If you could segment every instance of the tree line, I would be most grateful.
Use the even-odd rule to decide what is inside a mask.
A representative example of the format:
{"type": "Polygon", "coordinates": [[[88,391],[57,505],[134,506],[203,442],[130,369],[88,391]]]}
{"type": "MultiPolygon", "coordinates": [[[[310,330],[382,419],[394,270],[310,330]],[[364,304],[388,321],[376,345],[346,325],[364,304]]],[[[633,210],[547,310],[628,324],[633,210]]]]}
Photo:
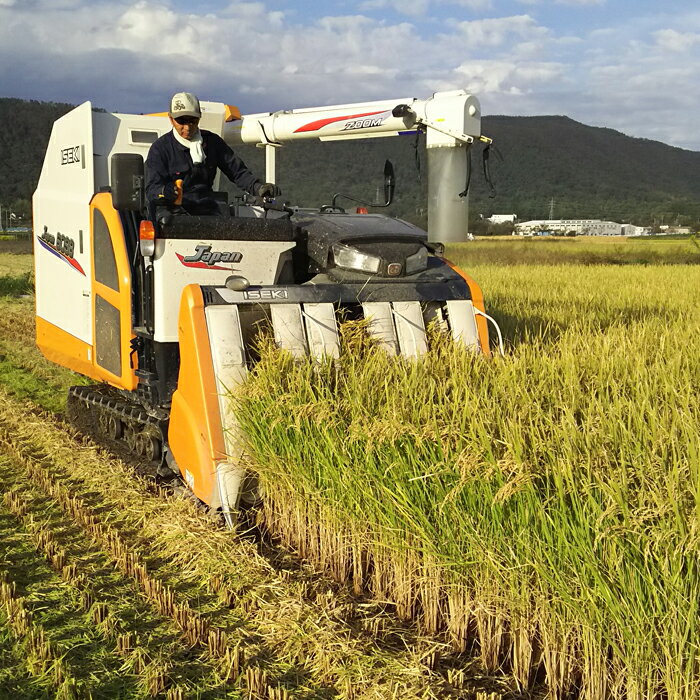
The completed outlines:
{"type": "MultiPolygon", "coordinates": [[[[554,200],[554,218],[597,218],[644,225],[673,224],[697,226],[700,221],[700,154],[653,141],[629,137],[611,129],[587,126],[563,116],[524,117],[488,116],[482,119],[482,131],[495,140],[489,158],[495,198],[482,170],[483,145],[472,146],[472,172],[470,190],[470,218],[477,229],[479,221],[496,213],[514,213],[521,220],[548,218],[554,200]]],[[[381,196],[383,164],[386,157],[393,161],[397,175],[396,198],[388,213],[424,226],[426,222],[427,162],[423,135],[335,142],[301,141],[284,146],[278,154],[278,181],[291,205],[312,206],[329,204],[336,192],[372,201],[381,196]]],[[[6,128],[0,132],[0,204],[27,219],[30,215],[32,193],[36,186],[53,122],[72,108],[67,104],[0,98],[0,118],[6,128]]],[[[264,157],[260,148],[238,147],[239,154],[260,177],[264,177],[264,157]]]]}

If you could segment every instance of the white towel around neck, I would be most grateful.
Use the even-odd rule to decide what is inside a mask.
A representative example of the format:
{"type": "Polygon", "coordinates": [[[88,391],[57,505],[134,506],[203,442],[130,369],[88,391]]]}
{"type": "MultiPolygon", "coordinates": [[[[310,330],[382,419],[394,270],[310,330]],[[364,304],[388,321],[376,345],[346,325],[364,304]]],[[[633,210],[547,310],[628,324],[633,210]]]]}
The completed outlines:
{"type": "Polygon", "coordinates": [[[173,128],[172,132],[175,138],[180,144],[189,148],[191,157],[194,164],[200,164],[204,162],[205,158],[203,148],[203,139],[200,131],[198,131],[190,141],[184,138],[173,128]]]}

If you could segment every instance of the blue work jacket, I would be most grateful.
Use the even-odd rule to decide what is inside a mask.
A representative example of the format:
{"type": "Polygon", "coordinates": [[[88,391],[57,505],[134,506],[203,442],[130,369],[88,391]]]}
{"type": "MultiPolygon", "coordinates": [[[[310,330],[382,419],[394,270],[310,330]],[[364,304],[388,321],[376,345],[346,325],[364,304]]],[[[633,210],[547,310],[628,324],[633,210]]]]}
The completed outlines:
{"type": "Polygon", "coordinates": [[[251,194],[255,194],[256,187],[260,182],[219,135],[209,131],[201,130],[205,159],[202,164],[193,164],[189,148],[179,143],[171,131],[158,138],[151,146],[146,161],[146,196],[148,201],[157,204],[164,202],[160,197],[164,186],[179,179],[183,179],[183,199],[182,206],[192,214],[211,213],[215,210],[212,187],[218,168],[237,186],[251,194]]]}

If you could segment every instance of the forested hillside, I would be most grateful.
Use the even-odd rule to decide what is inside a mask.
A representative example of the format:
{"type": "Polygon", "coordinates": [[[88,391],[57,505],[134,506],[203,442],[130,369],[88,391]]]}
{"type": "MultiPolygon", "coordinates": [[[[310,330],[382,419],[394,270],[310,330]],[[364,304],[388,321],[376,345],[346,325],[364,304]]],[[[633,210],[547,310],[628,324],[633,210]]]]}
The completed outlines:
{"type": "Polygon", "coordinates": [[[0,98],[0,166],[0,205],[6,205],[21,213],[27,212],[31,196],[38,180],[53,121],[74,107],[68,104],[21,100],[12,98],[0,98]]]}
{"type": "MultiPolygon", "coordinates": [[[[548,217],[552,198],[555,218],[587,217],[629,221],[636,223],[697,223],[700,219],[700,154],[648,140],[629,137],[613,130],[587,126],[561,116],[524,117],[488,116],[483,119],[482,131],[493,138],[501,157],[494,152],[490,158],[496,197],[490,199],[481,168],[481,145],[474,146],[471,197],[471,217],[496,213],[516,213],[521,220],[548,217]]],[[[278,156],[278,178],[285,197],[295,204],[310,206],[328,203],[336,192],[373,199],[381,185],[384,158],[393,160],[397,175],[396,201],[390,213],[423,223],[425,214],[427,165],[422,139],[406,136],[349,142],[300,142],[283,147],[278,156]]],[[[53,121],[70,109],[70,105],[0,98],[0,117],[5,128],[0,131],[0,204],[28,210],[53,121]]],[[[252,169],[264,176],[263,152],[247,146],[238,150],[252,169]]]]}

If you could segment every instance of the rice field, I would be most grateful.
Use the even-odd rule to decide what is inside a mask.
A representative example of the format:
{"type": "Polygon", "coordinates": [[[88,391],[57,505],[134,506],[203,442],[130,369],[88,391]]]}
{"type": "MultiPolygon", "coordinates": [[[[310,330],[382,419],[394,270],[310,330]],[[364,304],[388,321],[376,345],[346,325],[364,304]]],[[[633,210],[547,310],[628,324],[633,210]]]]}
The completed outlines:
{"type": "MultiPolygon", "coordinates": [[[[136,470],[75,432],[62,418],[67,387],[82,379],[41,359],[33,344],[33,300],[9,285],[0,288],[0,571],[0,698],[232,698],[282,700],[425,698],[472,698],[483,700],[520,697],[512,679],[504,672],[489,673],[474,654],[455,652],[411,622],[398,620],[388,602],[356,595],[242,521],[240,533],[230,532],[185,494],[141,477],[136,470]]],[[[31,258],[0,254],[10,280],[31,270],[31,258]]]]}
{"type": "MultiPolygon", "coordinates": [[[[235,400],[266,495],[264,521],[300,552],[355,588],[392,601],[400,617],[418,619],[427,633],[440,634],[456,649],[477,649],[486,669],[509,668],[523,690],[543,683],[550,698],[700,698],[700,304],[700,267],[696,264],[638,264],[617,258],[607,264],[554,263],[546,243],[521,242],[531,259],[520,265],[508,261],[476,262],[493,243],[457,246],[447,253],[483,285],[489,311],[500,323],[507,341],[506,356],[488,360],[439,344],[421,364],[392,361],[371,351],[349,326],[345,352],[338,365],[297,364],[267,346],[255,378],[235,400]]],[[[604,259],[606,242],[592,241],[587,254],[604,259]]],[[[636,258],[641,241],[627,249],[636,258]]]]}
{"type": "Polygon", "coordinates": [[[167,492],[77,434],[61,420],[66,389],[77,377],[43,361],[32,346],[31,256],[0,255],[0,697],[329,698],[552,698],[689,700],[700,696],[700,437],[700,264],[693,241],[573,241],[480,241],[450,248],[447,255],[480,282],[491,314],[505,331],[506,355],[488,360],[458,350],[436,337],[432,352],[422,363],[394,362],[373,351],[360,326],[344,325],[344,353],[336,365],[299,364],[265,344],[255,374],[235,400],[249,440],[249,467],[258,473],[266,493],[258,524],[276,540],[225,531],[190,499],[167,492]]]}

